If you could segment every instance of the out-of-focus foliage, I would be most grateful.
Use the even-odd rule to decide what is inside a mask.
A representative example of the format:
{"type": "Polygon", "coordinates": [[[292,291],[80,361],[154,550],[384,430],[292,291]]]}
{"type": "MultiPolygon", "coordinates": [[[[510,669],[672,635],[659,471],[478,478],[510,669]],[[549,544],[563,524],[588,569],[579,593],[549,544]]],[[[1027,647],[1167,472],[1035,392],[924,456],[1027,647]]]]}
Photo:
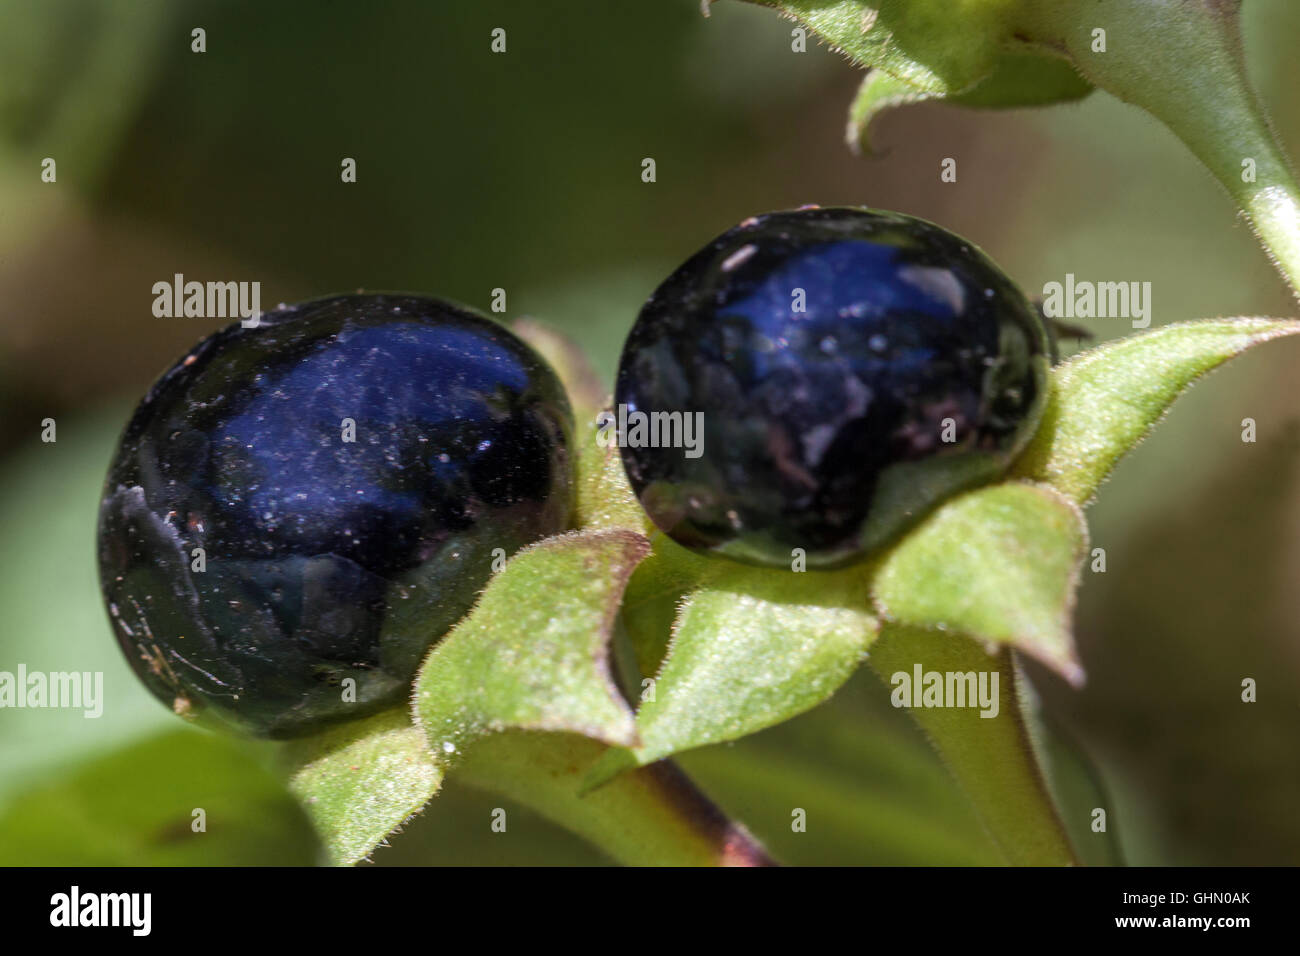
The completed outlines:
{"type": "Polygon", "coordinates": [[[145,866],[312,865],[324,858],[310,820],[256,747],[203,732],[173,730],[86,762],[75,771],[27,792],[0,811],[0,865],[145,866]]]}
{"type": "MultiPolygon", "coordinates": [[[[608,384],[622,336],[645,297],[685,253],[748,214],[808,202],[860,202],[928,217],[976,240],[1031,292],[1065,276],[1153,282],[1156,325],[1209,314],[1290,314],[1291,301],[1209,177],[1140,113],[1097,95],[1067,109],[1001,113],[928,106],[887,116],[872,131],[879,158],[856,159],[842,146],[843,116],[861,76],[814,42],[806,55],[791,51],[790,24],[755,6],[719,2],[705,21],[695,0],[404,5],[399,17],[382,7],[208,2],[100,4],[79,0],[15,0],[6,11],[0,63],[0,415],[0,668],[103,670],[108,704],[99,720],[60,710],[0,710],[0,814],[75,780],[74,766],[174,727],[174,719],[130,678],[99,606],[92,546],[98,489],[116,431],[155,373],[217,322],[152,318],[150,286],[176,272],[203,278],[262,280],[268,303],[354,288],[414,288],[488,307],[494,287],[507,289],[509,318],[530,313],[577,338],[608,384]],[[958,183],[939,185],[941,158],[958,158],[958,183]],[[57,416],[59,442],[40,444],[39,422],[57,416]],[[358,159],[358,183],[339,183],[342,157],[358,159]],[[508,29],[508,53],[491,55],[489,31],[508,29]],[[40,160],[58,158],[58,184],[40,182],[40,160]],[[207,29],[208,53],[189,52],[193,27],[207,29]],[[657,182],[640,181],[642,158],[657,159],[657,182]]],[[[1292,390],[1298,352],[1281,342],[1218,373],[1212,387],[1191,391],[1149,441],[1119,466],[1089,519],[1108,572],[1084,572],[1075,630],[1089,685],[1075,691],[1031,664],[1047,712],[1094,754],[1128,862],[1292,862],[1300,851],[1300,765],[1294,741],[1300,635],[1289,583],[1300,570],[1292,390]],[[1260,680],[1259,703],[1240,703],[1240,680],[1260,680]],[[1242,418],[1259,422],[1259,443],[1240,442],[1242,418]]],[[[941,765],[874,676],[860,671],[829,703],[750,738],[681,755],[682,765],[787,863],[989,863],[999,856],[941,765]],[[791,831],[791,808],[808,810],[808,832],[791,831]]],[[[490,811],[503,801],[451,780],[432,808],[376,853],[375,862],[601,862],[586,844],[509,802],[509,838],[490,832],[490,811]]],[[[1299,72],[1290,50],[1300,12],[1289,0],[1247,4],[1247,53],[1281,136],[1300,146],[1299,72]]],[[[82,829],[85,852],[60,862],[107,860],[113,823],[100,818],[99,838],[82,829]]],[[[1130,333],[1126,322],[1093,320],[1100,339],[1130,333]]],[[[49,862],[27,844],[12,862],[49,862]]],[[[242,843],[239,862],[255,862],[260,851],[242,843]]]]}

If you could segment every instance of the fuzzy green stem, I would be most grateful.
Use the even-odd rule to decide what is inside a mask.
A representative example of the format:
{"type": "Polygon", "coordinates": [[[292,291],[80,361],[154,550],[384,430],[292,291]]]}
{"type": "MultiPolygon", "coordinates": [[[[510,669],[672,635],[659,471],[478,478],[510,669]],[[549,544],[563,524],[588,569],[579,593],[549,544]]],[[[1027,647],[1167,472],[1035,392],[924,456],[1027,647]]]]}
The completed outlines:
{"type": "Polygon", "coordinates": [[[997,716],[982,717],[980,709],[971,707],[912,707],[911,712],[971,802],[1008,863],[1015,865],[1070,865],[1078,862],[1039,768],[1020,707],[1016,672],[1009,649],[1003,648],[993,657],[971,640],[952,634],[890,625],[872,648],[869,663],[888,684],[895,673],[913,674],[917,664],[925,672],[996,673],[999,679],[997,716]]]}
{"type": "Polygon", "coordinates": [[[595,845],[621,864],[648,866],[763,866],[775,863],[743,826],[731,821],[672,762],[662,761],[622,774],[604,786],[581,797],[577,795],[584,776],[606,747],[580,735],[516,731],[490,735],[476,742],[456,769],[459,778],[472,785],[498,793],[525,805],[595,845]]]}
{"type": "Polygon", "coordinates": [[[1090,3],[1030,2],[1024,7],[1030,34],[1037,42],[1067,56],[1087,79],[1124,101],[1145,109],[1175,133],[1216,177],[1242,209],[1275,265],[1300,297],[1300,192],[1289,164],[1246,77],[1241,48],[1238,0],[1098,0],[1090,3]],[[1097,29],[1105,29],[1105,51],[1098,49],[1097,29]]]}

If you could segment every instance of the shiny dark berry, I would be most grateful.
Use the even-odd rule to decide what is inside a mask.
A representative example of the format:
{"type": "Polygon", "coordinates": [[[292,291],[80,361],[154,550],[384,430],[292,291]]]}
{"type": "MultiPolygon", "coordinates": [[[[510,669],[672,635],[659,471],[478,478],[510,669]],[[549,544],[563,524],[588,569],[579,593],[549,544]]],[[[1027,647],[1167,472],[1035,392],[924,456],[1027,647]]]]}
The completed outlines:
{"type": "Polygon", "coordinates": [[[894,538],[933,505],[957,490],[988,481],[1003,472],[1037,426],[1045,395],[1050,346],[1040,319],[1026,298],[1002,271],[970,243],[930,223],[900,214],[853,208],[808,208],[751,218],[708,244],[671,275],[647,301],[624,346],[616,388],[623,462],[632,486],[653,523],[678,542],[750,563],[790,567],[802,548],[808,567],[830,567],[851,562],[894,538]],[[675,413],[702,415],[703,446],[680,447],[689,433],[676,427],[675,413]]]}
{"type": "Polygon", "coordinates": [[[290,737],[402,702],[425,651],[468,611],[498,559],[567,526],[572,504],[571,413],[560,381],[533,351],[502,326],[441,300],[400,295],[347,295],[266,313],[257,328],[229,327],[202,341],[153,386],[126,427],[106,480],[99,525],[99,562],[104,596],[118,640],[135,672],[155,695],[181,712],[262,736],[290,737]]]}

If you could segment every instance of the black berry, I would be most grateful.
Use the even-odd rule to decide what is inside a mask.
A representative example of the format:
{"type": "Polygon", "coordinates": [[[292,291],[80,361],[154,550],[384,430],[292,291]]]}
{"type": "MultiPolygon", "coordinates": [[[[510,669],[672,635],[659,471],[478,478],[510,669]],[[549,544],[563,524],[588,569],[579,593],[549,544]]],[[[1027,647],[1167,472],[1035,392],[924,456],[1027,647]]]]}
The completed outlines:
{"type": "Polygon", "coordinates": [[[688,260],[657,289],[641,311],[623,350],[615,394],[623,423],[648,415],[638,435],[630,423],[619,437],[630,484],[655,525],[679,542],[751,563],[790,567],[802,548],[809,568],[849,563],[890,540],[933,505],[957,490],[988,481],[1002,473],[1036,427],[1045,395],[1050,346],[1040,319],[1018,287],[972,244],[930,223],[900,214],[853,208],[809,208],[754,217],[719,237],[688,260]],[[702,447],[661,447],[676,425],[670,413],[702,414],[702,447]]]}
{"type": "Polygon", "coordinates": [[[108,473],[98,527],[102,589],[118,639],[137,676],[168,706],[258,735],[288,738],[395,704],[409,696],[412,677],[426,650],[469,609],[497,559],[567,526],[572,503],[571,416],[564,390],[548,366],[521,340],[484,317],[440,300],[410,296],[358,295],[317,300],[264,315],[258,328],[233,326],[206,338],[152,387],[127,426],[108,473]]]}

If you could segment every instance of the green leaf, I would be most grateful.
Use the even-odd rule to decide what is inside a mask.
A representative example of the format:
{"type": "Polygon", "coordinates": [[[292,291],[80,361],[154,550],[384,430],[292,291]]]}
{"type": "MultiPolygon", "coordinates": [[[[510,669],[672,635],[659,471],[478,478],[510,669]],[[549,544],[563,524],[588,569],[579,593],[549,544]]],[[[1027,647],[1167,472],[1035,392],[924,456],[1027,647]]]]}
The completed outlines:
{"type": "Polygon", "coordinates": [[[1016,0],[858,0],[756,0],[808,25],[820,36],[861,65],[880,68],[917,89],[945,95],[967,89],[992,72],[1005,45],[1010,41],[1015,26],[1009,15],[1020,5],[1016,0]]]}
{"type": "Polygon", "coordinates": [[[636,568],[625,591],[621,612],[624,626],[628,634],[640,673],[649,676],[658,672],[666,655],[679,609],[686,595],[732,566],[726,561],[708,557],[687,549],[655,529],[649,536],[653,552],[636,568]]]}
{"type": "Polygon", "coordinates": [[[814,707],[831,696],[860,663],[876,633],[876,621],[868,611],[861,574],[851,571],[798,573],[719,564],[719,571],[687,598],[680,611],[668,654],[653,683],[653,699],[645,692],[637,719],[641,745],[612,753],[587,780],[595,786],[627,766],[649,763],[691,748],[737,739],[814,707]]]}
{"type": "Polygon", "coordinates": [[[997,675],[996,715],[989,709],[967,706],[913,706],[909,709],[971,801],[1008,863],[1015,865],[1065,865],[1075,862],[1075,856],[1037,766],[1019,704],[1016,670],[1009,649],[1003,648],[991,656],[976,642],[962,635],[887,624],[869,659],[872,668],[891,688],[895,706],[906,706],[905,681],[914,681],[916,672],[984,676],[986,689],[991,691],[993,675],[997,675]]]}
{"type": "Polygon", "coordinates": [[[1216,177],[1237,202],[1294,293],[1300,296],[1300,187],[1245,74],[1238,0],[1186,0],[1159,3],[1159,15],[1153,15],[1152,0],[847,0],[753,0],[802,21],[860,65],[885,71],[902,83],[865,87],[851,117],[849,139],[865,141],[865,125],[886,104],[967,93],[997,102],[971,105],[1015,105],[1005,100],[1039,88],[1048,103],[1067,97],[1080,87],[1058,67],[1005,62],[1006,55],[1067,60],[1083,80],[1145,110],[1169,127],[1216,177]],[[1058,83],[1065,96],[1052,94],[1058,83]]]}
{"type": "Polygon", "coordinates": [[[475,609],[431,651],[416,680],[415,715],[436,754],[454,755],[479,736],[508,729],[567,731],[617,745],[636,742],[634,718],[613,682],[607,657],[610,632],[626,581],[649,547],[644,537],[626,530],[573,533],[550,538],[516,554],[488,585],[475,609]]]}
{"type": "Polygon", "coordinates": [[[1176,134],[1218,180],[1238,204],[1295,295],[1300,295],[1300,190],[1286,154],[1248,80],[1239,20],[1240,0],[1187,0],[1160,3],[1154,12],[1152,0],[1093,0],[1027,4],[1021,13],[1024,39],[1069,58],[1089,81],[1124,101],[1146,110],[1176,134]],[[1104,49],[1098,43],[1097,28],[1105,29],[1104,49]]]}
{"type": "Polygon", "coordinates": [[[866,74],[851,105],[845,141],[855,154],[870,154],[874,152],[869,135],[872,124],[880,114],[890,109],[935,99],[942,99],[942,94],[918,88],[880,69],[871,69],[866,74]]]}
{"type": "Polygon", "coordinates": [[[1179,395],[1198,378],[1243,351],[1273,338],[1300,333],[1300,321],[1262,318],[1230,318],[1175,324],[1107,343],[1072,358],[1053,369],[1050,394],[1041,423],[1031,443],[1012,468],[1014,474],[1050,485],[1079,504],[1086,504],[1120,458],[1144,437],[1179,395]]]}
{"type": "Polygon", "coordinates": [[[947,99],[951,103],[971,108],[994,109],[1042,106],[1080,99],[1095,89],[1067,60],[1054,56],[1020,52],[1009,52],[1000,56],[991,73],[967,90],[952,94],[947,99]]]}
{"type": "Polygon", "coordinates": [[[886,109],[938,98],[951,104],[975,108],[1007,108],[1037,106],[1075,100],[1087,95],[1093,88],[1067,61],[1054,57],[1022,53],[1006,53],[999,58],[991,72],[968,90],[944,96],[937,92],[917,88],[883,70],[875,69],[868,72],[851,107],[847,135],[848,146],[856,153],[872,152],[868,133],[873,122],[886,109]]]}
{"type": "Polygon", "coordinates": [[[424,734],[412,724],[409,710],[402,708],[342,726],[310,739],[285,744],[285,758],[293,768],[289,786],[312,817],[333,861],[339,865],[352,865],[367,857],[373,849],[417,813],[438,790],[444,773],[428,750],[424,734]]]}
{"type": "Polygon", "coordinates": [[[138,742],[81,766],[77,771],[20,794],[0,817],[0,866],[186,866],[309,865],[318,862],[322,854],[310,821],[276,775],[265,764],[263,747],[246,741],[232,740],[201,731],[178,729],[138,742]]]}
{"type": "Polygon", "coordinates": [[[1014,482],[990,486],[953,498],[938,508],[881,560],[871,582],[876,609],[886,620],[926,628],[957,631],[983,641],[1007,644],[1032,655],[1077,684],[1084,677],[1075,652],[1071,632],[1071,619],[1080,566],[1087,549],[1087,531],[1077,506],[1048,488],[1014,482]]]}

